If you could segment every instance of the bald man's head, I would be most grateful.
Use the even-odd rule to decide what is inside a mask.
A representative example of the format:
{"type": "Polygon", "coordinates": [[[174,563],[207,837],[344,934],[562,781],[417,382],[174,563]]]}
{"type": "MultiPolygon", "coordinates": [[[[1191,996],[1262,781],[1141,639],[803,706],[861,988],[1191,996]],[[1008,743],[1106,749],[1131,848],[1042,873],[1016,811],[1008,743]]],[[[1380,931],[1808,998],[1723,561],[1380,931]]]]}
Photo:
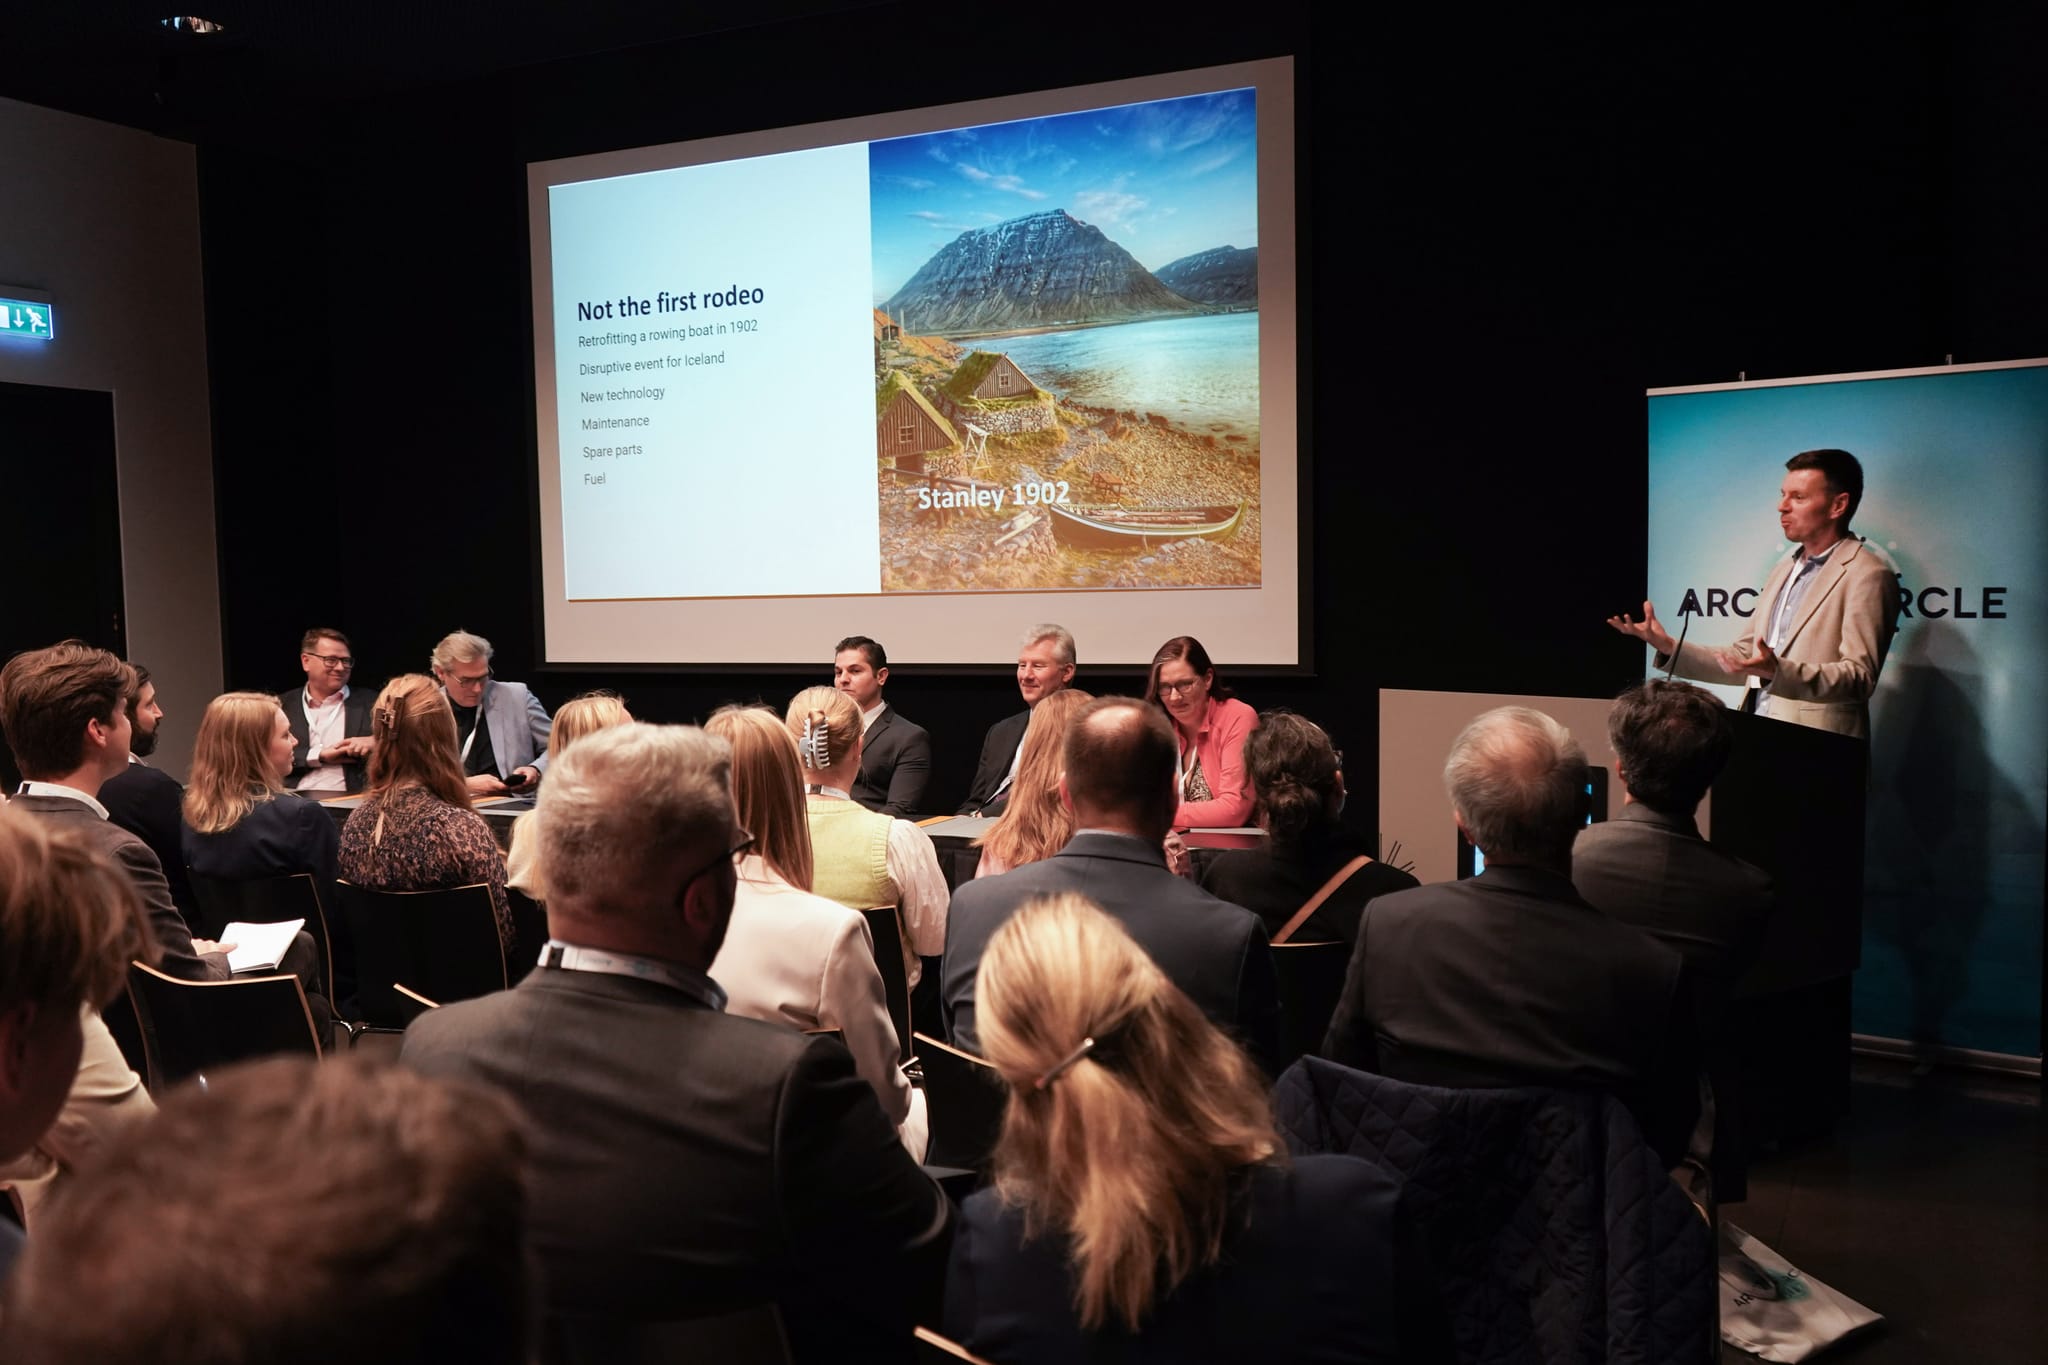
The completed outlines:
{"type": "Polygon", "coordinates": [[[1164,839],[1178,805],[1175,781],[1178,756],[1173,730],[1163,711],[1131,697],[1102,697],[1083,705],[1072,720],[1064,746],[1065,787],[1077,827],[1117,828],[1149,838],[1164,839]]]}

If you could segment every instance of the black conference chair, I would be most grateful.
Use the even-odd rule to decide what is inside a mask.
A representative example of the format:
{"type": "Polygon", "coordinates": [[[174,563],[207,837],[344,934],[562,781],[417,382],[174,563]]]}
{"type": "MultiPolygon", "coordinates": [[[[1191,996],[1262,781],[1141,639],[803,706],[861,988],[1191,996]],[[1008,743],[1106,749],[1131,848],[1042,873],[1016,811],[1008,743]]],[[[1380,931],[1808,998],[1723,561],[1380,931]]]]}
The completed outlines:
{"type": "Polygon", "coordinates": [[[359,1013],[365,1025],[380,1029],[401,1029],[425,1007],[394,990],[401,980],[418,995],[446,1004],[508,988],[507,967],[488,885],[482,884],[418,892],[377,891],[340,881],[336,887],[355,946],[359,1013]]]}
{"type": "Polygon", "coordinates": [[[925,1327],[919,1327],[914,1330],[914,1359],[917,1365],[960,1365],[965,1362],[969,1365],[993,1365],[983,1358],[975,1355],[959,1344],[925,1327]]]}
{"type": "Polygon", "coordinates": [[[901,924],[895,906],[860,911],[869,925],[877,966],[883,981],[888,1012],[898,1034],[900,1059],[906,1060],[912,1055],[911,1038],[910,991],[903,947],[901,924]]]}
{"type": "Polygon", "coordinates": [[[916,1034],[918,1054],[923,1073],[929,1121],[929,1144],[925,1161],[928,1166],[958,1168],[985,1176],[1000,1129],[1009,1093],[992,1064],[924,1034],[916,1034]]]}
{"type": "Polygon", "coordinates": [[[301,919],[316,945],[320,956],[320,977],[327,999],[338,1003],[344,997],[336,994],[336,963],[327,910],[316,879],[309,873],[249,880],[228,880],[187,872],[201,915],[201,924],[194,929],[203,937],[219,940],[226,924],[240,922],[255,924],[301,919]]]}
{"type": "Polygon", "coordinates": [[[1274,944],[1271,949],[1276,971],[1281,1009],[1281,1055],[1274,1060],[1276,1074],[1298,1058],[1318,1053],[1341,995],[1352,952],[1352,945],[1338,941],[1274,944]]]}
{"type": "Polygon", "coordinates": [[[139,1022],[151,1093],[158,1094],[188,1077],[240,1061],[275,1054],[300,1054],[318,1058],[322,1050],[299,978],[289,974],[210,982],[190,982],[174,978],[138,962],[129,966],[127,992],[139,1022]]]}
{"type": "Polygon", "coordinates": [[[638,1322],[565,1314],[550,1315],[543,1330],[540,1358],[544,1365],[680,1365],[684,1362],[715,1361],[731,1365],[785,1365],[791,1358],[779,1311],[773,1304],[759,1304],[705,1317],[671,1321],[638,1322]]]}

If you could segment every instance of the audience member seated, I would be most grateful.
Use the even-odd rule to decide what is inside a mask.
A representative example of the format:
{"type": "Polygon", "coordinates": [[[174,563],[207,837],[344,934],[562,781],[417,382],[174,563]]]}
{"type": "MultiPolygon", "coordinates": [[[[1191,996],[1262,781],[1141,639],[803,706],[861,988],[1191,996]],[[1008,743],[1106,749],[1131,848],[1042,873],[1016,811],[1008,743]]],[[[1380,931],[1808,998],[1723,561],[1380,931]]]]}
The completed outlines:
{"type": "Polygon", "coordinates": [[[320,885],[323,898],[332,906],[331,885],[338,874],[339,833],[330,814],[315,802],[281,797],[295,744],[287,714],[272,694],[240,692],[215,697],[202,716],[189,781],[183,800],[182,860],[200,877],[232,881],[254,880],[310,873],[320,885]]]}
{"type": "Polygon", "coordinates": [[[190,927],[198,923],[198,910],[182,855],[180,807],[184,790],[175,777],[140,761],[156,751],[163,714],[148,669],[133,663],[138,689],[127,706],[131,735],[128,765],[101,785],[97,795],[111,822],[135,835],[158,857],[173,902],[190,927]]]}
{"type": "Polygon", "coordinates": [[[548,712],[524,684],[497,680],[491,671],[492,647],[487,639],[459,630],[441,639],[432,653],[431,666],[452,707],[458,734],[458,762],[472,796],[491,796],[530,789],[547,767],[551,722],[548,712]]]}
{"type": "Polygon", "coordinates": [[[1727,709],[1710,692],[1683,682],[1650,681],[1624,691],[1609,714],[1609,731],[1625,802],[1615,819],[1588,826],[1577,836],[1572,861],[1573,885],[1586,900],[1612,917],[1644,930],[1683,956],[1695,1001],[1695,1019],[1705,1037],[1717,1031],[1738,978],[1758,959],[1774,898],[1769,874],[1701,839],[1695,819],[1696,809],[1724,765],[1734,741],[1727,709]]]}
{"type": "MultiPolygon", "coordinates": [[[[570,742],[610,726],[630,723],[633,719],[621,698],[611,691],[599,690],[578,696],[563,705],[555,715],[546,748],[551,763],[570,742]]],[[[534,812],[528,811],[515,818],[506,857],[507,885],[539,903],[546,900],[545,879],[540,865],[534,812]]]]}
{"type": "Polygon", "coordinates": [[[908,821],[865,810],[850,800],[850,787],[861,766],[862,740],[858,710],[845,694],[822,686],[805,689],[790,702],[785,721],[796,743],[808,790],[806,809],[813,851],[813,892],[858,911],[895,905],[901,927],[908,982],[915,987],[922,974],[920,957],[937,957],[945,948],[948,893],[933,844],[925,831],[908,821]]]}
{"type": "MultiPolygon", "coordinates": [[[[325,905],[335,905],[332,886],[337,874],[338,835],[331,816],[315,802],[280,796],[295,745],[287,717],[272,693],[228,693],[214,699],[203,714],[194,752],[191,781],[183,796],[181,861],[199,876],[231,881],[254,880],[305,873],[314,876],[325,905]]],[[[301,977],[315,1021],[324,1038],[331,1018],[316,942],[302,929],[279,963],[279,969],[301,977]]]]}
{"type": "Polygon", "coordinates": [[[1019,690],[1028,710],[995,722],[987,731],[967,797],[956,814],[993,817],[1002,814],[1015,778],[1031,709],[1072,682],[1078,662],[1074,636],[1061,625],[1046,623],[1029,628],[1020,645],[1016,673],[1019,690]]]}
{"type": "Polygon", "coordinates": [[[737,887],[729,927],[709,974],[727,994],[726,1012],[810,1030],[839,1029],[861,1075],[873,1087],[885,1113],[899,1126],[907,1152],[922,1159],[927,1135],[924,1095],[912,1087],[899,1064],[900,1048],[866,920],[842,904],[811,893],[813,856],[796,748],[782,721],[765,707],[727,707],[712,715],[704,729],[732,747],[732,795],[739,824],[753,835],[753,848],[739,857],[737,887]]]}
{"type": "Polygon", "coordinates": [[[800,1362],[900,1357],[919,1301],[936,1293],[948,1224],[946,1199],[903,1149],[896,1131],[841,1044],[723,1011],[724,993],[708,974],[732,914],[736,854],[750,843],[732,814],[728,745],[694,728],[632,724],[585,737],[562,754],[539,795],[539,840],[549,882],[549,941],[540,966],[513,989],[422,1013],[408,1029],[400,1060],[426,1073],[488,1082],[521,1102],[530,1141],[533,1238],[556,1324],[670,1321],[775,1302],[800,1362]]]}
{"type": "Polygon", "coordinates": [[[1011,1365],[1095,1360],[1185,1362],[1397,1360],[1392,1246],[1396,1187],[1373,1166],[1351,1157],[1314,1155],[1286,1160],[1261,1076],[1115,921],[1075,894],[1028,904],[996,931],[980,966],[981,1038],[1011,1094],[994,1160],[994,1188],[971,1195],[963,1207],[947,1282],[944,1330],[977,1354],[1011,1365]]]}
{"type": "Polygon", "coordinates": [[[1405,1081],[1456,1088],[1537,1085],[1613,1092],[1628,1103],[1667,1166],[1677,1164],[1697,1109],[1697,1072],[1679,956],[1641,931],[1605,916],[1576,895],[1569,874],[1584,785],[1584,753],[1561,724],[1537,710],[1507,706],[1480,715],[1455,739],[1444,775],[1458,826],[1486,858],[1481,876],[1382,896],[1364,908],[1345,986],[1325,1043],[1325,1056],[1344,1065],[1405,1081]]]}
{"type": "Polygon", "coordinates": [[[1334,877],[1350,871],[1289,938],[1292,942],[1356,941],[1358,920],[1365,904],[1378,895],[1418,886],[1416,878],[1371,858],[1366,843],[1345,832],[1338,822],[1346,798],[1341,756],[1320,726],[1288,711],[1268,712],[1244,743],[1244,765],[1254,798],[1253,817],[1268,837],[1264,847],[1217,852],[1202,869],[1199,883],[1214,894],[1257,913],[1275,937],[1334,877]]]}
{"type": "Polygon", "coordinates": [[[349,684],[354,664],[350,642],[339,630],[317,626],[303,636],[300,661],[306,680],[303,687],[278,694],[277,700],[289,719],[295,742],[291,769],[286,786],[306,792],[360,792],[367,782],[367,758],[371,747],[372,695],[354,692],[349,684]]]}
{"type": "Polygon", "coordinates": [[[1237,1036],[1265,1066],[1279,1056],[1279,1012],[1275,971],[1264,927],[1250,911],[1222,901],[1168,870],[1162,847],[1178,802],[1172,727],[1158,708],[1131,698],[1104,697],[1080,707],[1067,731],[1061,792],[1072,812],[1076,833],[1059,853],[1005,874],[966,882],[954,891],[940,987],[949,1036],[957,1047],[978,1052],[975,982],[986,945],[1009,916],[1032,899],[1070,891],[1088,897],[1115,918],[1214,1023],[1237,1036]]]}
{"type": "Polygon", "coordinates": [[[914,818],[921,809],[932,766],[929,732],[905,718],[881,697],[889,673],[886,652],[880,643],[864,636],[851,636],[836,645],[834,660],[834,686],[848,695],[859,709],[864,733],[862,765],[851,792],[852,799],[865,808],[900,818],[914,818]]]}
{"type": "Polygon", "coordinates": [[[12,803],[19,810],[68,830],[119,865],[135,884],[161,952],[160,970],[186,981],[225,980],[231,975],[225,946],[191,936],[189,925],[172,900],[159,858],[138,837],[111,822],[96,795],[103,784],[128,766],[132,729],[127,706],[139,693],[133,669],[110,653],[75,640],[14,656],[0,671],[0,725],[25,781],[12,803]]]}
{"type": "Polygon", "coordinates": [[[502,944],[509,950],[515,942],[514,926],[505,892],[505,861],[485,821],[473,810],[460,766],[454,720],[448,700],[430,677],[411,673],[388,682],[374,705],[368,796],[350,815],[340,837],[339,868],[342,879],[375,891],[425,891],[483,883],[490,887],[502,944]]]}
{"type": "Polygon", "coordinates": [[[1242,752],[1246,738],[1259,724],[1258,714],[1248,705],[1232,698],[1228,686],[1219,682],[1204,647],[1192,636],[1178,636],[1161,645],[1152,662],[1144,700],[1160,705],[1172,721],[1178,750],[1177,779],[1180,802],[1173,823],[1175,828],[1240,828],[1250,819],[1253,804],[1246,780],[1242,752]]]}
{"type": "Polygon", "coordinates": [[[156,1120],[116,1142],[37,1227],[0,1308],[0,1355],[15,1365],[217,1365],[223,1362],[296,1362],[300,1365],[525,1365],[531,1332],[522,1140],[511,1108],[496,1094],[354,1062],[275,1059],[209,1073],[206,1084],[181,1086],[168,1096],[156,1120]]]}
{"type": "Polygon", "coordinates": [[[1060,796],[1065,738],[1074,713],[1094,696],[1077,688],[1064,688],[1046,698],[1028,713],[1030,718],[1006,805],[996,824],[974,841],[981,853],[975,877],[994,876],[1053,855],[1066,845],[1073,831],[1072,814],[1060,796]]]}
{"type": "MultiPolygon", "coordinates": [[[[46,823],[0,806],[0,1182],[10,1187],[31,1227],[41,1233],[38,1204],[62,1177],[124,1129],[147,1118],[154,1107],[99,1018],[98,1007],[122,992],[130,960],[152,960],[156,950],[135,889],[119,869],[70,835],[53,831],[46,823]]],[[[19,1233],[11,1219],[0,1214],[0,1280],[19,1246],[19,1233]]]]}

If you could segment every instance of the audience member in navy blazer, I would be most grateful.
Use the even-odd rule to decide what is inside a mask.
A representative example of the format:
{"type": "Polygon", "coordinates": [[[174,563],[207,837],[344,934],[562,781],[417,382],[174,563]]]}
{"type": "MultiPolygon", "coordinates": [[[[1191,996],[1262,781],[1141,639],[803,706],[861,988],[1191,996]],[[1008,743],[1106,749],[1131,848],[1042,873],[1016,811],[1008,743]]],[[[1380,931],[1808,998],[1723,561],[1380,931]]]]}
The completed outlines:
{"type": "Polygon", "coordinates": [[[946,1332],[978,1354],[1012,1365],[1104,1359],[1132,1362],[1397,1360],[1394,1268],[1395,1186],[1376,1167],[1347,1156],[1308,1156],[1286,1162],[1259,1071],[1166,977],[1126,931],[1082,897],[1069,894],[1035,903],[1010,918],[989,942],[980,967],[982,1043],[1011,1094],[994,1160],[995,1186],[966,1200],[952,1251],[943,1321],[946,1332]]]}

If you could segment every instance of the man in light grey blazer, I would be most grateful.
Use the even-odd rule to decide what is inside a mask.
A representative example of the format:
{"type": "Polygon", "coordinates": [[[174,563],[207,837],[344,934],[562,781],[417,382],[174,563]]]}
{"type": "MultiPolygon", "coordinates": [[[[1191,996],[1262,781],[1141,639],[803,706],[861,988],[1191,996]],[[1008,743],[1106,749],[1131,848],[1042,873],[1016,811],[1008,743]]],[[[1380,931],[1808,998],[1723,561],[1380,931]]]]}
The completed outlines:
{"type": "Polygon", "coordinates": [[[431,668],[454,709],[464,770],[471,795],[498,795],[531,789],[548,766],[547,749],[552,723],[548,711],[524,684],[496,679],[491,672],[492,644],[481,636],[458,630],[441,639],[432,653],[431,668]]]}
{"type": "Polygon", "coordinates": [[[1870,545],[1847,529],[1865,489],[1861,463],[1846,450],[1817,448],[1790,458],[1777,509],[1782,532],[1798,548],[1776,566],[1756,601],[1756,613],[1732,646],[1718,650],[1690,643],[1679,648],[1646,600],[1641,622],[1627,615],[1608,618],[1614,629],[1653,646],[1658,669],[1675,662],[1677,674],[1702,681],[1748,686],[1743,709],[1785,721],[1863,738],[1869,737],[1869,704],[1896,628],[1900,607],[1897,576],[1870,545]]]}

